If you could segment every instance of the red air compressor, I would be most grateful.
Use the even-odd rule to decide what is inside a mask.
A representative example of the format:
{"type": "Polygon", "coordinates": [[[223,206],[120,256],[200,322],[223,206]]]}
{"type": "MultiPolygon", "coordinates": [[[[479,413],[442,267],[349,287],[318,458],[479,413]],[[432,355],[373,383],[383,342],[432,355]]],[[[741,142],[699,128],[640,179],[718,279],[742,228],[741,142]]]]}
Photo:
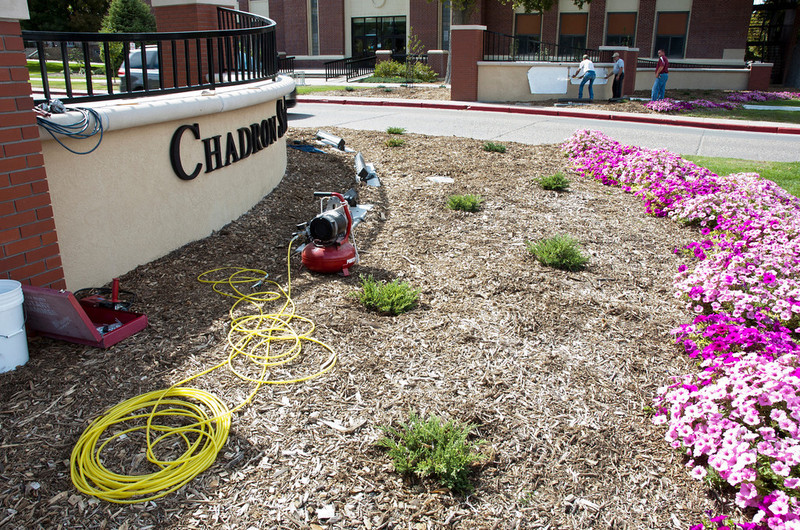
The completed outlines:
{"type": "Polygon", "coordinates": [[[305,231],[308,242],[303,248],[301,256],[303,264],[310,270],[322,273],[336,273],[341,272],[345,276],[349,276],[349,268],[358,263],[358,254],[352,239],[353,220],[350,210],[350,203],[355,204],[357,197],[355,190],[351,189],[345,195],[335,192],[314,192],[314,197],[321,197],[321,213],[309,222],[298,226],[305,231]]]}

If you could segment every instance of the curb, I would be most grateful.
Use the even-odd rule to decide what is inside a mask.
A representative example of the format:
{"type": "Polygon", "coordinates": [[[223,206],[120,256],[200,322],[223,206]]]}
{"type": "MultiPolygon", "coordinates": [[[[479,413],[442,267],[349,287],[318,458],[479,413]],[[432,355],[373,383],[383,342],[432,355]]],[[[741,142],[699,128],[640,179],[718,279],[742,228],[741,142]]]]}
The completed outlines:
{"type": "Polygon", "coordinates": [[[583,111],[574,109],[521,107],[497,104],[428,100],[383,99],[375,98],[322,98],[311,96],[297,96],[298,102],[328,104],[424,108],[450,110],[464,110],[559,117],[583,118],[612,121],[700,128],[732,131],[800,135],[800,127],[782,123],[760,122],[738,122],[731,120],[709,120],[702,118],[686,118],[628,113],[607,113],[595,111],[583,111]]]}

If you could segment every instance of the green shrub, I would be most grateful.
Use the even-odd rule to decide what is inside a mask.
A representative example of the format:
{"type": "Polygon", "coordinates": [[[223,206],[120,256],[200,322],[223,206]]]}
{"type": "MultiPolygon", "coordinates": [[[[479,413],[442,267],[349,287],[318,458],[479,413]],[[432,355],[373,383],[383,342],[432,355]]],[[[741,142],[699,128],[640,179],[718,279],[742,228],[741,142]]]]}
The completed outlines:
{"type": "Polygon", "coordinates": [[[351,92],[355,90],[356,89],[352,86],[345,86],[345,91],[351,92]]]}
{"type": "Polygon", "coordinates": [[[400,135],[404,134],[405,130],[404,128],[398,127],[388,127],[387,129],[387,133],[392,134],[400,135]]]}
{"type": "Polygon", "coordinates": [[[556,174],[544,177],[541,178],[539,183],[541,187],[546,190],[562,191],[568,188],[570,184],[569,180],[565,177],[563,173],[556,173],[556,174]]]}
{"type": "Polygon", "coordinates": [[[438,77],[436,73],[428,65],[421,63],[414,63],[409,66],[407,64],[398,62],[393,61],[384,61],[376,65],[373,76],[374,78],[391,79],[395,78],[404,80],[409,79],[414,81],[429,82],[435,81],[438,77]]]}
{"type": "Polygon", "coordinates": [[[502,144],[498,144],[491,142],[486,142],[483,147],[484,151],[491,152],[506,153],[506,146],[502,144]]]}
{"type": "Polygon", "coordinates": [[[478,196],[468,194],[466,195],[453,195],[448,198],[447,207],[453,210],[459,210],[469,212],[475,212],[479,210],[483,199],[478,196]]]}
{"type": "Polygon", "coordinates": [[[391,315],[398,315],[409,311],[417,306],[420,291],[414,288],[407,282],[395,280],[389,283],[376,281],[373,276],[360,277],[362,290],[353,294],[365,307],[391,315]]]}
{"type": "Polygon", "coordinates": [[[536,259],[544,265],[565,270],[574,271],[582,269],[589,259],[582,254],[577,242],[569,236],[563,235],[559,235],[534,243],[527,240],[526,245],[529,252],[534,255],[536,259]]]}
{"type": "Polygon", "coordinates": [[[404,145],[405,141],[404,139],[396,137],[390,137],[392,138],[388,138],[385,142],[385,145],[389,147],[399,147],[404,145]]]}
{"type": "Polygon", "coordinates": [[[476,450],[484,442],[471,442],[467,439],[476,426],[472,424],[458,424],[451,421],[444,423],[434,415],[424,422],[415,412],[410,412],[408,423],[401,423],[399,429],[388,427],[381,428],[387,435],[376,443],[387,450],[396,470],[403,474],[413,474],[421,478],[431,478],[455,492],[470,492],[474,488],[469,479],[470,469],[473,464],[483,461],[486,457],[476,450]]]}

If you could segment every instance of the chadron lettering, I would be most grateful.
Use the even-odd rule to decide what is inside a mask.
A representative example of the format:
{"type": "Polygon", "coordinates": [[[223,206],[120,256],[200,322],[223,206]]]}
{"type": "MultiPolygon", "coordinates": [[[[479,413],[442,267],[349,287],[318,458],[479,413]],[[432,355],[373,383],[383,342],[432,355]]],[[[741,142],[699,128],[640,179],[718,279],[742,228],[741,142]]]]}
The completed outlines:
{"type": "Polygon", "coordinates": [[[240,126],[236,130],[203,138],[198,123],[182,125],[175,130],[172,137],[169,152],[170,160],[174,173],[183,180],[194,180],[202,171],[209,173],[236,163],[267,148],[285,135],[288,129],[288,117],[284,101],[281,99],[276,101],[275,115],[252,124],[240,126]],[[204,158],[203,162],[183,159],[181,147],[183,141],[198,141],[202,143],[204,158]]]}

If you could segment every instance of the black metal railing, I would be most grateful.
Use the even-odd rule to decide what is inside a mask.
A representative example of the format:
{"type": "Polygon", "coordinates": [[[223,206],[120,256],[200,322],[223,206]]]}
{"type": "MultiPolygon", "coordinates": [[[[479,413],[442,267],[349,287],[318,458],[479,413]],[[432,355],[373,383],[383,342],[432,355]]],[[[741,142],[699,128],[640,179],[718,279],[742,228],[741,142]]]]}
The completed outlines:
{"type": "Polygon", "coordinates": [[[485,61],[526,61],[549,62],[580,62],[583,55],[588,55],[592,61],[599,62],[601,58],[601,51],[596,49],[565,47],[555,44],[542,42],[535,38],[528,36],[514,36],[486,30],[484,34],[484,50],[483,57],[485,61]]]}
{"type": "Polygon", "coordinates": [[[138,97],[233,85],[275,78],[279,71],[274,22],[268,18],[218,7],[219,30],[160,33],[83,33],[22,31],[22,37],[27,48],[33,48],[39,62],[40,80],[31,75],[35,104],[57,98],[67,103],[138,97]],[[136,58],[136,49],[141,60],[141,65],[131,65],[131,57],[136,58]],[[47,68],[54,69],[63,71],[57,74],[47,68]],[[48,59],[56,57],[56,65],[48,59]]]}
{"type": "MultiPolygon", "coordinates": [[[[679,62],[670,60],[669,67],[671,69],[744,69],[748,67],[745,63],[735,64],[704,63],[679,62]]],[[[637,63],[637,69],[647,68],[651,68],[655,69],[658,59],[638,58],[637,63]]]]}
{"type": "Polygon", "coordinates": [[[349,81],[354,78],[363,76],[374,72],[376,61],[376,55],[356,58],[347,58],[325,62],[324,64],[326,81],[331,78],[344,77],[349,81]]]}
{"type": "Polygon", "coordinates": [[[286,56],[284,57],[279,57],[278,62],[278,71],[281,73],[292,74],[295,70],[295,56],[286,56]]]}

